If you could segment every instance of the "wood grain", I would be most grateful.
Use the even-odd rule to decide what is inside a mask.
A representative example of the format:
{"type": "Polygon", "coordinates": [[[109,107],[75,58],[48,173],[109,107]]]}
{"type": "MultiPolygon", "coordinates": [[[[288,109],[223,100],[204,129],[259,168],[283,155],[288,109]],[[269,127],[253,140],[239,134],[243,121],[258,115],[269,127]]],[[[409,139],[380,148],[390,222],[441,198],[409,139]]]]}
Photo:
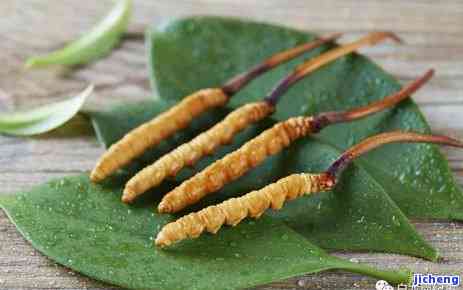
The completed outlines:
{"type": "MultiPolygon", "coordinates": [[[[427,0],[357,1],[353,0],[297,1],[270,0],[264,1],[202,0],[157,1],[135,0],[135,15],[124,43],[107,58],[73,72],[58,70],[23,71],[23,63],[26,57],[54,49],[88,29],[107,11],[112,1],[72,0],[2,0],[0,7],[0,110],[29,106],[69,95],[82,89],[91,82],[96,84],[96,96],[87,103],[88,107],[128,100],[133,101],[142,99],[152,95],[147,80],[146,58],[142,32],[147,25],[159,25],[171,18],[189,15],[223,15],[245,17],[318,32],[342,31],[346,33],[346,40],[352,39],[369,30],[394,30],[406,41],[402,46],[390,45],[361,50],[404,82],[416,77],[430,67],[435,67],[437,75],[426,88],[418,93],[415,98],[435,131],[463,138],[463,2],[456,0],[431,1],[427,0]]],[[[0,137],[0,186],[4,193],[24,189],[52,178],[89,170],[102,150],[92,135],[91,130],[79,116],[64,128],[39,138],[23,138],[0,137]]],[[[0,212],[0,290],[39,289],[116,289],[84,277],[54,263],[35,251],[20,235],[4,214],[0,212]]],[[[399,255],[359,253],[336,253],[336,255],[386,268],[408,267],[417,272],[463,273],[463,224],[452,222],[429,222],[414,222],[420,233],[440,251],[445,260],[437,264],[399,255]]],[[[259,287],[260,289],[373,289],[374,279],[346,273],[328,272],[320,274],[300,277],[259,287]]],[[[451,149],[444,149],[459,183],[463,185],[463,152],[451,149]]]]}

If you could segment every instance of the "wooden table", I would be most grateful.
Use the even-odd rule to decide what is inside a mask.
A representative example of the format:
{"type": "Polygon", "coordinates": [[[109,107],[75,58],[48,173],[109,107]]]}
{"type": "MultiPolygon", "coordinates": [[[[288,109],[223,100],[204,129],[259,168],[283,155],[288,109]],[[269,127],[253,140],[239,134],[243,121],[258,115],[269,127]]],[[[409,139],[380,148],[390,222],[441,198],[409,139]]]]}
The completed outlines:
{"type": "MultiPolygon", "coordinates": [[[[391,30],[397,32],[407,43],[401,46],[388,45],[362,50],[403,81],[411,80],[431,66],[437,70],[436,78],[415,98],[435,131],[463,138],[463,2],[458,0],[428,1],[379,1],[332,0],[318,1],[284,1],[182,0],[178,1],[162,0],[135,0],[135,15],[125,42],[110,57],[72,73],[54,70],[24,72],[22,68],[25,57],[54,49],[88,29],[111,5],[111,1],[75,0],[1,0],[0,5],[0,110],[29,106],[49,100],[67,96],[82,89],[89,83],[97,83],[96,96],[88,102],[87,106],[105,105],[123,100],[134,101],[149,97],[143,31],[146,25],[160,23],[170,18],[195,14],[230,15],[277,23],[318,32],[346,31],[346,39],[352,39],[370,30],[391,30]]],[[[89,126],[81,118],[75,118],[67,127],[37,138],[20,138],[0,137],[0,192],[13,192],[45,181],[51,178],[89,170],[103,149],[97,143],[89,126]]],[[[61,267],[35,251],[19,234],[3,213],[0,213],[0,289],[107,289],[111,288],[61,267]]],[[[414,222],[423,236],[441,252],[446,259],[438,264],[400,255],[356,253],[335,253],[340,256],[382,267],[406,266],[415,271],[463,274],[463,224],[456,222],[414,222]]],[[[363,289],[373,289],[374,279],[338,272],[327,272],[322,274],[299,277],[260,287],[258,289],[363,289]]],[[[463,184],[463,152],[449,149],[445,152],[460,184],[463,184]]]]}

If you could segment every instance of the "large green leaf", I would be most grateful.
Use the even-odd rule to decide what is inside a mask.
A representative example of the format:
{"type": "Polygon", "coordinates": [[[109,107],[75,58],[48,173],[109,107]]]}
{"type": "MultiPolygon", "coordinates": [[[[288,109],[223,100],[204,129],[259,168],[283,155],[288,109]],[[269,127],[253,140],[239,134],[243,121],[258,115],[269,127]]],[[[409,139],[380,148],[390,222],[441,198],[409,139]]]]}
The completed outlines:
{"type": "MultiPolygon", "coordinates": [[[[263,58],[277,51],[313,37],[313,34],[265,24],[213,17],[199,17],[176,21],[158,30],[153,29],[149,35],[150,59],[152,66],[152,79],[163,98],[176,100],[200,88],[218,86],[235,73],[243,71],[263,58]]],[[[389,195],[407,216],[417,218],[463,219],[463,194],[456,184],[447,163],[436,146],[424,145],[397,144],[383,147],[369,154],[356,163],[362,167],[366,179],[380,191],[389,195]]],[[[279,121],[295,115],[308,115],[324,111],[351,108],[379,99],[398,89],[400,85],[395,79],[366,58],[359,55],[349,55],[319,70],[297,84],[288,92],[279,105],[274,117],[279,121]]],[[[396,108],[360,121],[334,126],[325,130],[318,136],[327,146],[337,150],[344,149],[368,136],[384,131],[400,129],[429,133],[429,127],[421,113],[411,100],[396,108]]],[[[295,61],[269,73],[255,81],[232,99],[230,106],[235,107],[246,102],[260,99],[293,65],[295,61]]],[[[293,162],[287,164],[288,171],[304,171],[310,169],[308,160],[302,159],[297,167],[293,162]]],[[[297,145],[304,154],[317,154],[314,147],[297,145]]]]}
{"type": "Polygon", "coordinates": [[[37,249],[57,262],[96,279],[134,289],[234,289],[247,287],[297,275],[331,269],[341,269],[369,275],[395,283],[406,282],[410,279],[408,272],[379,271],[361,264],[349,262],[329,255],[284,225],[270,218],[264,218],[256,222],[245,222],[238,228],[225,228],[218,237],[206,235],[197,240],[183,243],[167,250],[161,250],[154,248],[152,241],[153,234],[163,225],[172,219],[168,216],[154,213],[152,207],[153,199],[139,203],[134,207],[130,207],[120,202],[121,187],[120,180],[116,178],[102,186],[91,184],[86,174],[52,181],[22,194],[0,199],[2,206],[21,232],[37,249]]]}
{"type": "MultiPolygon", "coordinates": [[[[365,170],[359,166],[346,172],[345,177],[334,193],[322,193],[314,197],[307,197],[290,202],[280,211],[272,214],[278,219],[286,222],[297,231],[322,248],[348,250],[371,250],[400,253],[422,257],[433,260],[437,258],[437,252],[422,239],[395,204],[365,170]]],[[[228,185],[218,194],[210,197],[194,208],[199,208],[207,204],[216,203],[231,196],[240,195],[265,185],[292,172],[321,172],[339,155],[339,151],[328,145],[315,139],[307,139],[297,143],[291,150],[272,158],[239,180],[228,185]]],[[[130,105],[124,105],[110,110],[90,113],[99,138],[107,147],[122,137],[126,132],[163,111],[176,102],[172,101],[158,100],[130,105]]],[[[192,126],[149,152],[124,171],[130,177],[143,166],[196,135],[200,129],[209,127],[225,115],[228,109],[225,108],[216,112],[211,112],[194,122],[192,126]]],[[[155,188],[147,196],[161,197],[164,193],[217,158],[236,148],[254,136],[264,128],[270,126],[274,120],[269,120],[262,124],[255,126],[238,135],[233,145],[224,147],[214,156],[206,158],[199,163],[194,170],[183,170],[180,175],[164,184],[167,187],[155,188]]]]}

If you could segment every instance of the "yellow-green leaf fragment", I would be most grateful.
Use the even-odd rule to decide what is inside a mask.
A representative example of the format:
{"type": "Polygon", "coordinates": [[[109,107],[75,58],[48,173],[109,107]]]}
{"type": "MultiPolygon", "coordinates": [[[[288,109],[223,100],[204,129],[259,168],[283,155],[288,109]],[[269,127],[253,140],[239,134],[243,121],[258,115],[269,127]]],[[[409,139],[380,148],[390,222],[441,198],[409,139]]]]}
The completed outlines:
{"type": "Polygon", "coordinates": [[[30,110],[4,113],[0,113],[0,133],[3,133],[11,135],[21,135],[25,136],[30,135],[34,135],[47,132],[60,126],[69,120],[80,110],[86,99],[93,92],[93,87],[92,85],[76,96],[65,100],[41,106],[30,110]]]}
{"type": "Polygon", "coordinates": [[[62,49],[50,53],[46,55],[29,58],[26,63],[26,68],[38,68],[53,65],[60,65],[71,66],[88,63],[109,53],[119,42],[122,35],[126,30],[130,19],[132,8],[132,0],[118,0],[108,15],[91,30],[75,41],[69,44],[62,49]]]}

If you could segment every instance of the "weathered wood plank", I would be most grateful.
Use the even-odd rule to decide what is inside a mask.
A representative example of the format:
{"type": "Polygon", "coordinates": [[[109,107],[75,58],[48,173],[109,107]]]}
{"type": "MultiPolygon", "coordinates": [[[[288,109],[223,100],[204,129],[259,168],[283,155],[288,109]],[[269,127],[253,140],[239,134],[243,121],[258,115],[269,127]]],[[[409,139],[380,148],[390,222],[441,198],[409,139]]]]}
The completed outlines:
{"type": "MultiPolygon", "coordinates": [[[[130,39],[126,42],[108,58],[72,73],[54,70],[22,71],[23,60],[28,56],[37,53],[29,48],[17,49],[24,55],[19,58],[9,58],[5,69],[0,70],[0,88],[2,92],[0,102],[9,105],[39,102],[41,98],[58,98],[79,90],[89,83],[97,83],[100,93],[113,97],[126,98],[145,96],[150,94],[147,77],[146,59],[143,41],[130,39]],[[130,94],[127,96],[120,95],[121,93],[130,94]],[[8,103],[8,98],[13,100],[8,103]]],[[[421,103],[453,103],[463,101],[463,75],[460,69],[463,65],[459,56],[463,56],[463,49],[455,52],[450,48],[446,49],[439,47],[426,49],[408,43],[400,47],[389,44],[381,47],[362,50],[386,69],[404,82],[409,81],[431,67],[435,68],[437,73],[425,92],[418,92],[416,100],[421,103]],[[445,55],[457,55],[454,57],[445,57],[445,55]],[[434,56],[441,52],[443,56],[434,56]]],[[[348,41],[359,33],[347,34],[344,41],[348,41]]],[[[45,52],[49,49],[45,48],[38,52],[45,52]]],[[[8,53],[12,50],[8,48],[4,50],[8,53]]],[[[7,56],[0,56],[0,60],[7,56]]]]}
{"type": "MultiPolygon", "coordinates": [[[[367,30],[388,28],[400,32],[416,32],[448,34],[457,34],[461,32],[461,13],[463,13],[463,4],[459,1],[440,1],[437,7],[434,1],[376,1],[360,2],[353,0],[342,1],[330,0],[317,3],[312,3],[302,0],[292,1],[290,5],[286,1],[276,0],[263,2],[255,1],[203,0],[198,1],[184,0],[173,3],[167,0],[159,1],[137,0],[136,5],[134,24],[161,23],[167,18],[178,17],[188,15],[202,15],[207,14],[246,17],[262,21],[269,20],[273,22],[300,28],[306,28],[311,27],[315,30],[367,30]]],[[[110,0],[96,1],[51,0],[46,2],[38,0],[29,0],[25,1],[2,1],[2,12],[19,23],[30,23],[39,26],[48,26],[41,33],[52,30],[58,37],[65,37],[66,33],[79,31],[76,23],[89,26],[101,15],[110,4],[110,0]],[[69,17],[72,10],[73,15],[85,15],[85,17],[69,17]],[[50,26],[57,23],[64,23],[64,26],[50,26]]],[[[15,23],[9,22],[8,27],[13,27],[15,23]]],[[[16,29],[26,30],[26,27],[16,29]]]]}

